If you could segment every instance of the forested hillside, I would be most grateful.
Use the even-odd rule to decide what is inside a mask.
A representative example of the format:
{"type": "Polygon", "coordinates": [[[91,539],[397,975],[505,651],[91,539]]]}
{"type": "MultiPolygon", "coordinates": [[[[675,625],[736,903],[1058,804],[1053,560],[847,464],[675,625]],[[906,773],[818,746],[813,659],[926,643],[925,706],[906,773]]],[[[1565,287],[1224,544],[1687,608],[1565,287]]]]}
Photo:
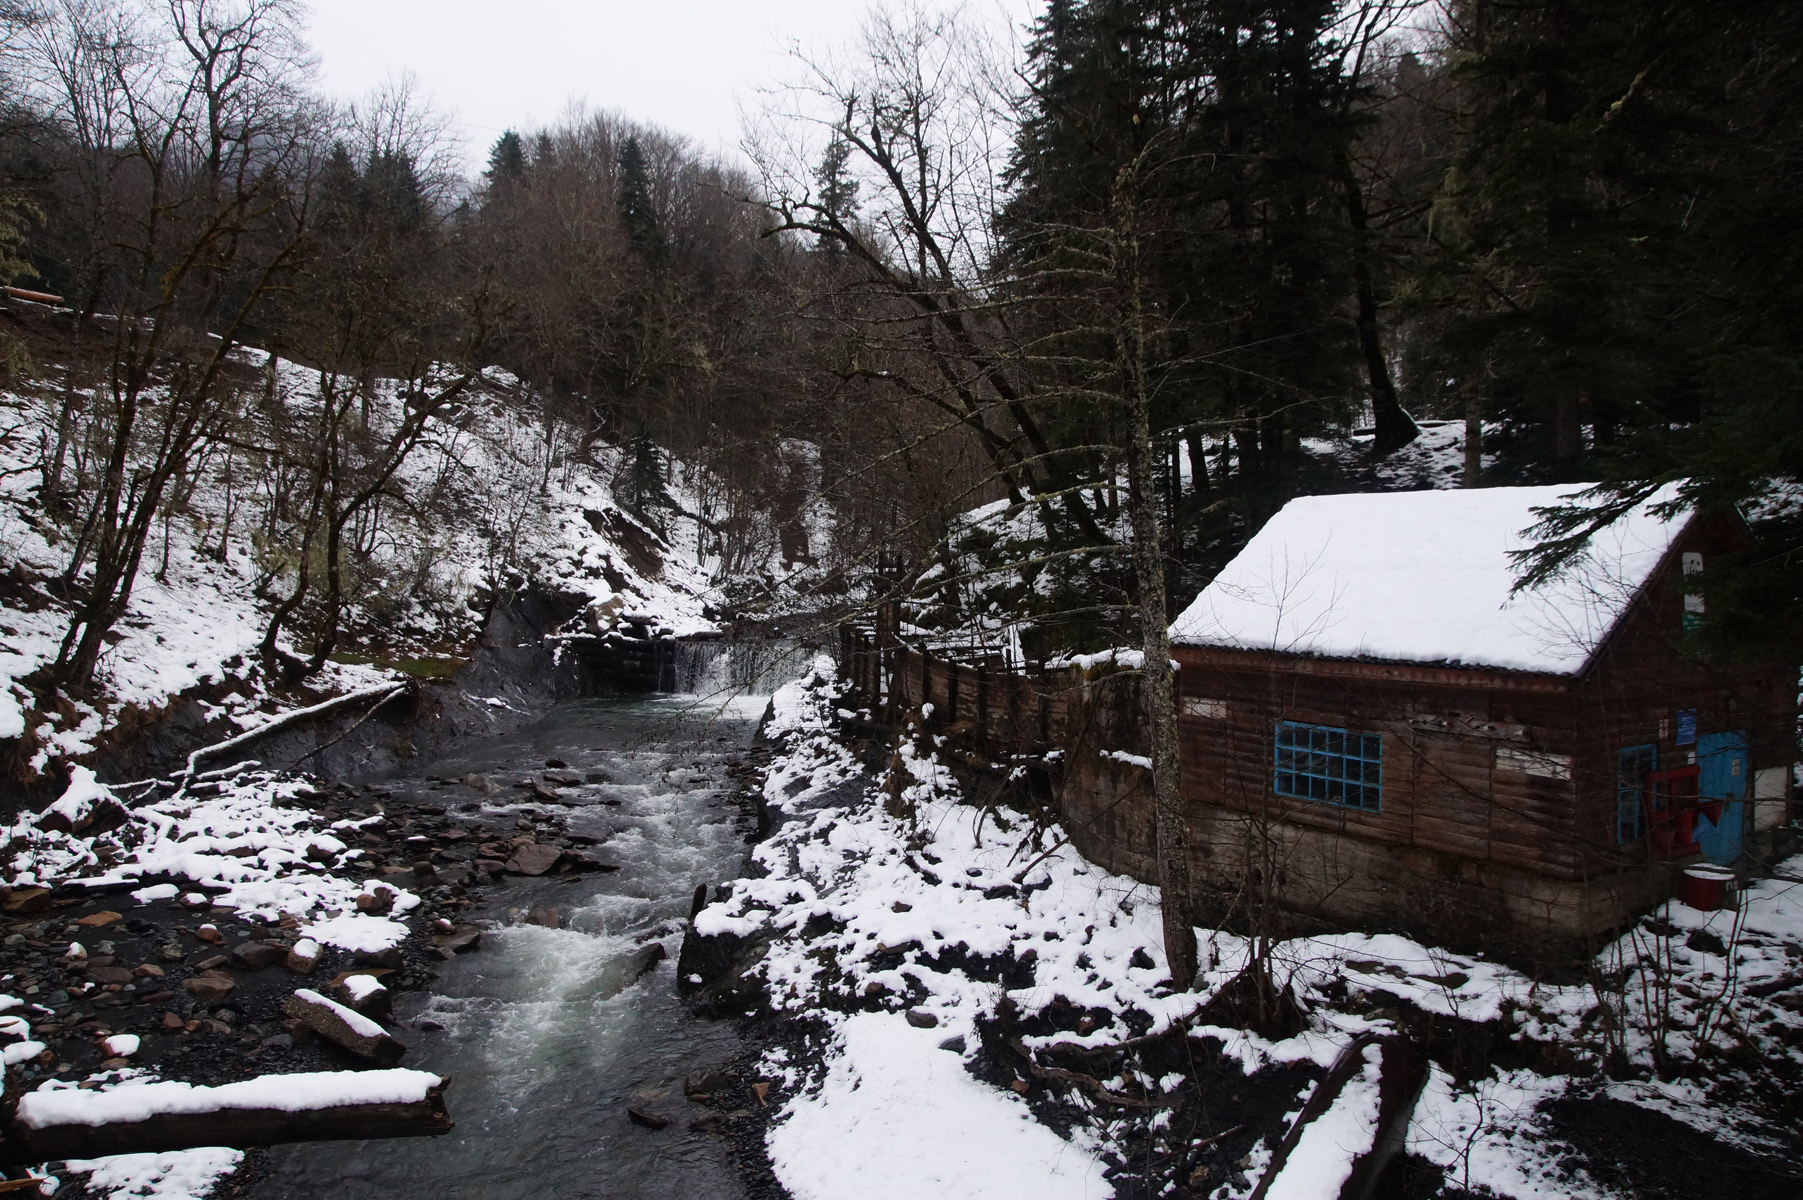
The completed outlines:
{"type": "MultiPolygon", "coordinates": [[[[403,486],[467,434],[475,407],[505,408],[519,461],[483,469],[514,488],[598,472],[638,518],[688,529],[724,611],[854,612],[901,594],[946,635],[1018,645],[1027,657],[1147,642],[1289,495],[1399,482],[1383,464],[1432,420],[1463,424],[1463,482],[1598,481],[1587,504],[1549,517],[1547,541],[1523,571],[1551,571],[1588,530],[1676,479],[1688,503],[1741,510],[1759,533],[1750,552],[1712,566],[1704,637],[1741,648],[1798,640],[1796,233],[1800,18],[1783,6],[1625,3],[1250,3],[1051,0],[1018,56],[958,17],[907,6],[873,13],[858,46],[798,55],[790,78],[769,91],[740,155],[720,157],[618,113],[584,113],[496,139],[478,176],[462,178],[446,122],[403,83],[347,104],[317,92],[300,9],[284,0],[60,0],[6,5],[0,129],[0,268],[16,291],[6,314],[8,525],[40,546],[28,562],[7,545],[17,603],[53,615],[55,649],[19,673],[17,703],[42,715],[107,693],[106,651],[173,538],[224,561],[245,555],[259,634],[248,661],[282,687],[300,686],[370,636],[371,616],[404,592],[430,599],[429,575],[371,571],[377,548],[405,522],[425,557],[471,517],[446,491],[403,486]]],[[[483,516],[491,593],[512,568],[502,519],[483,516]]]]}

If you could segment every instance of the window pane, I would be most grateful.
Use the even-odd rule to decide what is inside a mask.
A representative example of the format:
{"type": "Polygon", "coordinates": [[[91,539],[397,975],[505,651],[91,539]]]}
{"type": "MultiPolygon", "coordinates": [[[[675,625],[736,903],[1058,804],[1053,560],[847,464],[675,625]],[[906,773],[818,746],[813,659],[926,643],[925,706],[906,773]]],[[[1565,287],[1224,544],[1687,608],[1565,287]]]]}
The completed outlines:
{"type": "Polygon", "coordinates": [[[1381,735],[1351,732],[1335,727],[1289,722],[1276,722],[1273,761],[1273,790],[1278,794],[1374,811],[1381,811],[1381,735]]]}

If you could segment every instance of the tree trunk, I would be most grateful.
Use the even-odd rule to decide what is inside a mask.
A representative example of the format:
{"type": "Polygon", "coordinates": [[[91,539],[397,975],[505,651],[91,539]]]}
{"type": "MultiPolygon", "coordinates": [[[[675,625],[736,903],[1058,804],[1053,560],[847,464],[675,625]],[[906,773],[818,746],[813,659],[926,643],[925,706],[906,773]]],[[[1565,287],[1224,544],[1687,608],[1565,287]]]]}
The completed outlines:
{"type": "Polygon", "coordinates": [[[1377,454],[1388,454],[1416,439],[1420,430],[1410,415],[1402,408],[1382,345],[1366,208],[1363,194],[1349,159],[1341,159],[1342,184],[1352,235],[1352,253],[1356,299],[1356,325],[1368,379],[1374,418],[1374,441],[1377,454]]]}
{"type": "Polygon", "coordinates": [[[1164,568],[1145,355],[1146,326],[1135,214],[1126,190],[1132,186],[1130,171],[1117,195],[1114,255],[1120,306],[1117,346],[1120,379],[1128,422],[1126,453],[1128,508],[1141,640],[1143,705],[1149,734],[1164,947],[1174,990],[1191,988],[1198,970],[1187,829],[1181,792],[1174,670],[1171,665],[1164,568]]]}
{"type": "Polygon", "coordinates": [[[1482,409],[1480,394],[1474,381],[1465,386],[1464,418],[1465,422],[1463,479],[1461,484],[1467,488],[1475,488],[1481,485],[1483,446],[1482,409]]]}
{"type": "Polygon", "coordinates": [[[1193,430],[1185,436],[1185,441],[1191,473],[1189,498],[1199,506],[1209,496],[1210,482],[1205,447],[1201,435],[1193,430]]]}
{"type": "Polygon", "coordinates": [[[1576,389],[1563,389],[1555,396],[1552,429],[1552,457],[1555,477],[1562,482],[1575,478],[1582,451],[1582,436],[1579,408],[1580,395],[1576,389]]]}
{"type": "Polygon", "coordinates": [[[7,1128],[3,1152],[6,1165],[30,1165],[60,1160],[140,1153],[160,1153],[206,1146],[247,1148],[305,1141],[341,1140],[440,1135],[454,1128],[443,1099],[442,1083],[417,1102],[344,1105],[296,1111],[274,1108],[232,1108],[198,1112],[159,1112],[137,1121],[96,1125],[56,1124],[35,1128],[16,1118],[7,1128]]]}

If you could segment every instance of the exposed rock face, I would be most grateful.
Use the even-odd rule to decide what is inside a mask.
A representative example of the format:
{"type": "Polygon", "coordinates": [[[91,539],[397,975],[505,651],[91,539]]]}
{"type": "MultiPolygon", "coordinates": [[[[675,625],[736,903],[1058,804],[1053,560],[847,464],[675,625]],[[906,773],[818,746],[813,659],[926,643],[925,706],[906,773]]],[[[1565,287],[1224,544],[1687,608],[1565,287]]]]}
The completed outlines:
{"type": "Polygon", "coordinates": [[[750,1011],[763,1004],[765,997],[763,982],[747,977],[747,973],[762,959],[768,949],[769,939],[764,936],[743,937],[730,933],[699,935],[691,924],[684,937],[677,961],[677,986],[679,994],[690,998],[699,1012],[720,1014],[750,1011]]]}

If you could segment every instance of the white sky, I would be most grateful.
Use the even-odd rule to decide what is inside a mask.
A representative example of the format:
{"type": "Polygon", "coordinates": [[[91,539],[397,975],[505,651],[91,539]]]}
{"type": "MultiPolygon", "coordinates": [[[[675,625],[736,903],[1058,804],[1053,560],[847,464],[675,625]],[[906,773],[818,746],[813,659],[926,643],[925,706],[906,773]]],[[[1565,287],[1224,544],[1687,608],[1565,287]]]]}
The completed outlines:
{"type": "MultiPolygon", "coordinates": [[[[855,34],[868,0],[501,0],[314,0],[310,39],[320,59],[321,83],[327,92],[350,99],[409,71],[436,105],[457,118],[472,169],[485,162],[488,145],[506,128],[526,129],[557,120],[572,99],[687,135],[702,147],[731,152],[740,140],[740,105],[756,107],[756,88],[790,73],[787,57],[791,43],[822,48],[844,42],[855,34]]],[[[992,12],[998,24],[1031,19],[1037,0],[971,0],[967,7],[992,12]]]]}

